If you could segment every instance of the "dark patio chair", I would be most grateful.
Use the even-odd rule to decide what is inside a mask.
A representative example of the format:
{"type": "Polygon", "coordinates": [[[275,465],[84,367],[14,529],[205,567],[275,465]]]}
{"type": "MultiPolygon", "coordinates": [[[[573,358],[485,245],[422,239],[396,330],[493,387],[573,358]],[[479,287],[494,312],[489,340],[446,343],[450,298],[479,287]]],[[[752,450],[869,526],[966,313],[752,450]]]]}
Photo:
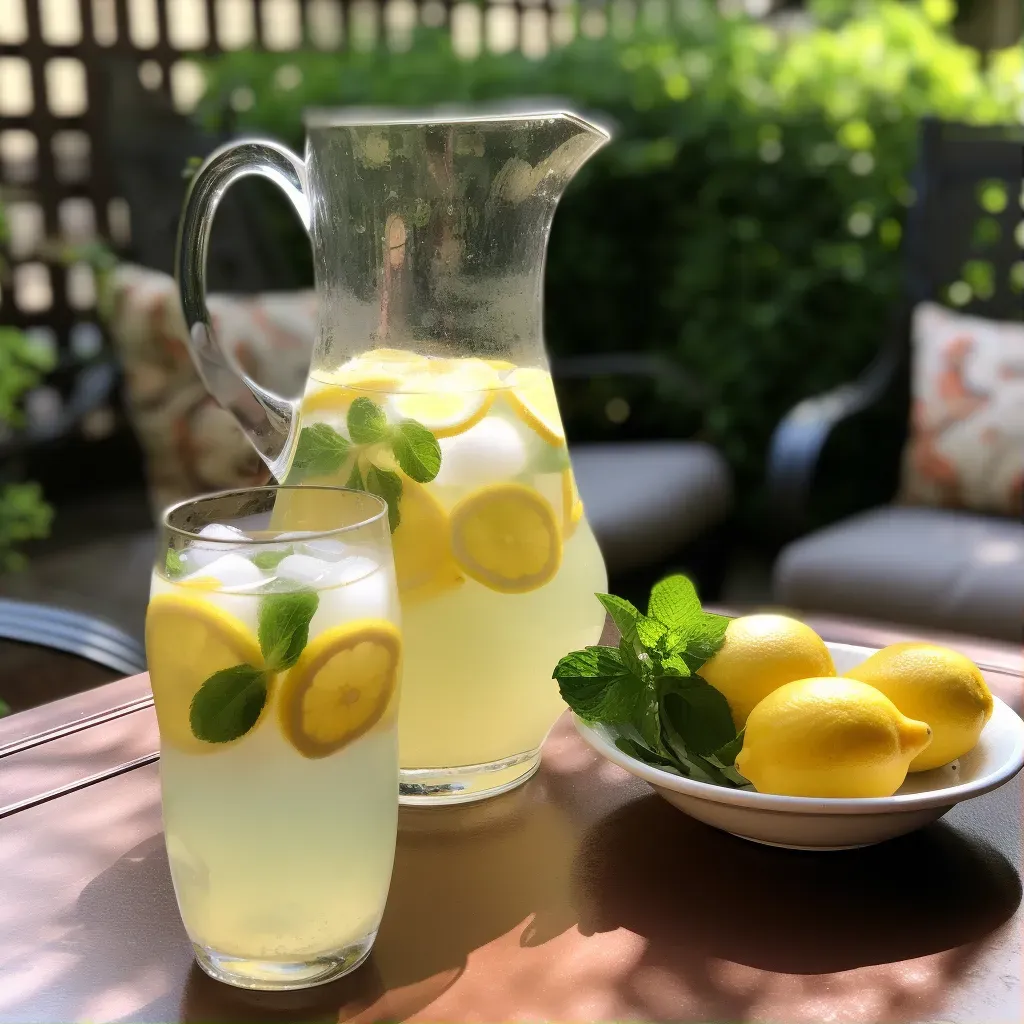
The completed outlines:
{"type": "MultiPolygon", "coordinates": [[[[1011,199],[999,215],[1000,239],[984,252],[995,268],[996,288],[990,298],[975,297],[963,311],[997,320],[1021,320],[1023,299],[1009,287],[1009,267],[1022,257],[1014,236],[1022,217],[1020,204],[1024,127],[971,127],[928,119],[921,126],[919,158],[914,180],[916,199],[908,218],[904,247],[906,291],[882,351],[859,379],[799,403],[776,428],[769,454],[768,483],[778,523],[791,536],[806,529],[814,514],[815,485],[826,447],[841,427],[851,442],[843,457],[869,459],[870,467],[847,475],[894,493],[909,410],[910,315],[916,303],[942,300],[946,288],[960,277],[979,215],[978,190],[982,182],[1003,182],[1011,199]],[[901,411],[904,430],[879,431],[872,417],[879,407],[894,401],[901,411]]],[[[843,519],[787,545],[774,566],[774,599],[790,607],[889,620],[1019,641],[1024,619],[1024,526],[1020,521],[950,509],[886,504],[843,519]]]]}

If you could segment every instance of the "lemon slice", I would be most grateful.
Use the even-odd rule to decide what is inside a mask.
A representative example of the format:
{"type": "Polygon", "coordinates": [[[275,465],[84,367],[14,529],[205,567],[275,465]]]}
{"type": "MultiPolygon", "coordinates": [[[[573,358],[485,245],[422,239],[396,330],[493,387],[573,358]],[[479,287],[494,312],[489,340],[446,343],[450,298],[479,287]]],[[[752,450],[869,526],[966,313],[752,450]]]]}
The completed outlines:
{"type": "Polygon", "coordinates": [[[414,481],[402,474],[402,494],[399,505],[400,522],[392,537],[392,541],[398,585],[403,600],[409,595],[430,593],[461,582],[462,577],[452,558],[448,515],[445,509],[428,487],[414,481]]]}
{"type": "Polygon", "coordinates": [[[561,478],[563,517],[563,538],[566,542],[575,532],[584,514],[584,507],[578,493],[573,473],[571,468],[567,468],[562,471],[561,478]]]}
{"type": "Polygon", "coordinates": [[[507,360],[497,359],[485,359],[484,362],[491,368],[501,373],[517,369],[516,364],[507,360]]]}
{"type": "MultiPolygon", "coordinates": [[[[204,682],[215,672],[244,663],[258,666],[263,663],[257,637],[235,617],[196,593],[168,592],[154,596],[148,606],[145,629],[147,657],[161,740],[186,753],[205,753],[227,748],[245,737],[225,743],[212,743],[199,739],[192,733],[189,716],[192,699],[204,682]]],[[[270,701],[269,696],[262,716],[247,736],[261,725],[270,701]]]]}
{"type": "Polygon", "coordinates": [[[480,489],[463,498],[451,512],[453,554],[459,567],[470,577],[493,590],[505,593],[523,593],[537,589],[551,580],[560,568],[562,549],[561,532],[550,504],[533,489],[518,483],[498,483],[480,489]]]}
{"type": "Polygon", "coordinates": [[[512,386],[509,397],[515,411],[544,441],[553,446],[565,445],[565,437],[551,376],[547,371],[536,368],[519,368],[509,375],[508,381],[512,386]]]}
{"type": "Polygon", "coordinates": [[[493,395],[486,392],[437,390],[429,393],[396,395],[392,397],[391,404],[396,413],[403,418],[416,420],[433,433],[436,438],[452,437],[462,433],[479,423],[486,415],[493,401],[493,395]]]}
{"type": "Polygon", "coordinates": [[[374,392],[388,393],[399,389],[401,379],[398,374],[385,372],[377,367],[356,367],[337,370],[320,378],[310,378],[310,386],[302,400],[301,411],[304,418],[315,414],[334,413],[344,417],[353,401],[362,394],[372,397],[374,392]]]}
{"type": "Polygon", "coordinates": [[[288,741],[305,757],[315,759],[329,756],[365,733],[383,717],[396,690],[401,652],[401,637],[397,628],[387,620],[367,619],[353,622],[323,632],[309,643],[282,682],[278,704],[281,728],[288,741]]]}

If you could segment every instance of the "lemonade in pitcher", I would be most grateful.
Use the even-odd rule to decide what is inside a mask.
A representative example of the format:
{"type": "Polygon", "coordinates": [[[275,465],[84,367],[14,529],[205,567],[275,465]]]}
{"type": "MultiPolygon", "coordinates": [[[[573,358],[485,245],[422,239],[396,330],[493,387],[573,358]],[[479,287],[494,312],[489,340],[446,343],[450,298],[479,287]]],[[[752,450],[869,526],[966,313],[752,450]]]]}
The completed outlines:
{"type": "MultiPolygon", "coordinates": [[[[575,486],[551,380],[547,371],[477,358],[431,358],[383,348],[311,377],[301,407],[301,431],[289,481],[365,488],[388,500],[408,660],[399,719],[403,796],[428,800],[439,792],[466,797],[514,783],[535,766],[538,748],[563,706],[550,672],[567,646],[594,643],[604,620],[600,608],[577,598],[606,589],[606,572],[575,486]]],[[[285,530],[318,500],[316,491],[291,490],[278,504],[274,523],[285,530]]]]}
{"type": "MultiPolygon", "coordinates": [[[[542,301],[545,248],[557,203],[577,169],[610,138],[605,130],[567,111],[428,113],[314,110],[308,116],[305,159],[274,143],[249,140],[220,149],[193,177],[182,220],[177,259],[183,309],[194,359],[210,392],[236,417],[275,476],[294,484],[329,484],[372,492],[388,503],[404,627],[405,661],[399,727],[402,800],[441,803],[494,795],[526,779],[538,765],[540,744],[564,707],[551,673],[563,652],[598,642],[605,617],[593,594],[606,588],[605,568],[577,492],[543,342],[542,301]],[[217,336],[205,305],[204,262],[215,205],[228,185],[244,174],[262,174],[284,189],[310,235],[319,304],[317,335],[304,394],[279,396],[248,376],[217,336]]],[[[288,532],[314,507],[316,495],[292,491],[275,509],[275,527],[288,532]]]]}

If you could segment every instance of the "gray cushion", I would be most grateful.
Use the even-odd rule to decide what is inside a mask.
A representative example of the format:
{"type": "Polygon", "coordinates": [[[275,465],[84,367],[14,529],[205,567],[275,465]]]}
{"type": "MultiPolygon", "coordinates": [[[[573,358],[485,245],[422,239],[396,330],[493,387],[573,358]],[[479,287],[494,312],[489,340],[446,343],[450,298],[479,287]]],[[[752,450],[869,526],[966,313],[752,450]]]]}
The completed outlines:
{"type": "Polygon", "coordinates": [[[931,508],[886,507],[855,516],[794,542],[783,551],[774,568],[774,599],[789,606],[893,621],[1019,642],[1024,618],[1024,524],[1010,520],[931,508]]]}
{"type": "Polygon", "coordinates": [[[701,443],[666,441],[579,445],[572,448],[572,459],[579,492],[610,572],[623,572],[658,564],[730,512],[732,497],[731,473],[716,449],[701,443]]]}

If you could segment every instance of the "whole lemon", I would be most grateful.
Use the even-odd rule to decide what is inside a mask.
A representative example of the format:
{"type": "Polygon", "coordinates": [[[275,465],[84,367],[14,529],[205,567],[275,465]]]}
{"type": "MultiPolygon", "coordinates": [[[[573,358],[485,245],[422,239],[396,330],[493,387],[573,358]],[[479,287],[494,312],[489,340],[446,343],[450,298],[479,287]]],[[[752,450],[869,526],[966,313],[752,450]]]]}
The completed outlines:
{"type": "Polygon", "coordinates": [[[911,762],[910,772],[924,771],[949,763],[974,747],[993,710],[993,697],[978,667],[964,655],[937,645],[918,642],[905,642],[887,646],[844,675],[869,684],[884,693],[906,716],[929,723],[934,736],[929,747],[911,762]]]}
{"type": "Polygon", "coordinates": [[[726,697],[737,729],[741,729],[753,708],[772,691],[789,682],[810,677],[832,676],[836,674],[831,656],[824,642],[808,625],[780,614],[754,614],[733,619],[727,627],[722,648],[698,670],[701,677],[726,697]]]}
{"type": "Polygon", "coordinates": [[[927,724],[908,718],[876,688],[852,679],[825,677],[796,680],[773,691],[753,709],[747,720],[743,746],[736,760],[736,768],[762,793],[811,797],[851,798],[890,796],[904,783],[910,761],[930,743],[931,731],[927,724]]]}

